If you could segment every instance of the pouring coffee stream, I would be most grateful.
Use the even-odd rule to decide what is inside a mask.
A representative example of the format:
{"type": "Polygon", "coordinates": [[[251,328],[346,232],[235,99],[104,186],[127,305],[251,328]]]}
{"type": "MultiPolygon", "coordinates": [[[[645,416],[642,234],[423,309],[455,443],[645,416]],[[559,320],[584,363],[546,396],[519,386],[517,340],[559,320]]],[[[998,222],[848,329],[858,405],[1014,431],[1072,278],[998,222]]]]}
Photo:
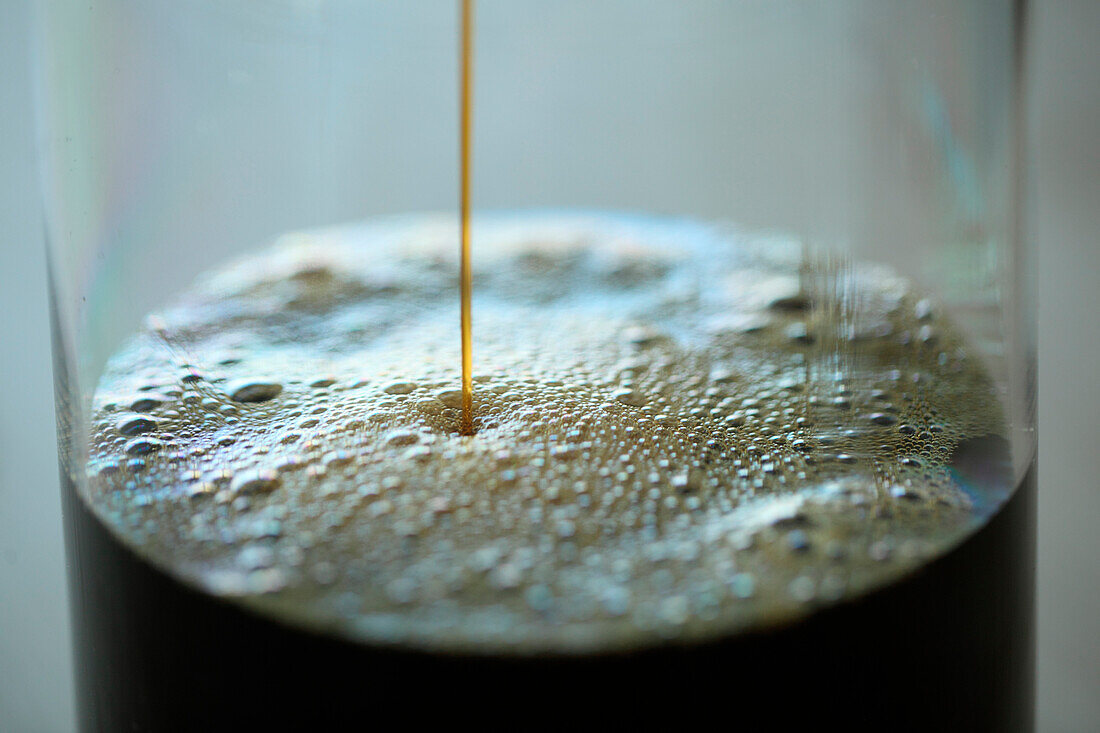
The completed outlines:
{"type": "Polygon", "coordinates": [[[462,405],[461,434],[470,435],[474,433],[472,401],[472,329],[471,312],[472,278],[470,259],[471,242],[470,236],[471,156],[473,33],[473,0],[462,0],[461,17],[460,146],[460,213],[461,225],[460,281],[462,362],[462,405]]]}

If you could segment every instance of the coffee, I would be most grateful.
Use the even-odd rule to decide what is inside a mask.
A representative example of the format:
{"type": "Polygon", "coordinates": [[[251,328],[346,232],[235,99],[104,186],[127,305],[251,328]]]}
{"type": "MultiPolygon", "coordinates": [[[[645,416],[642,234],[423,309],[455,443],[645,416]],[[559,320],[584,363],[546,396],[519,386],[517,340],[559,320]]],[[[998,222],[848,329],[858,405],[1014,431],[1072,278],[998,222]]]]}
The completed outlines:
{"type": "Polygon", "coordinates": [[[474,436],[463,436],[449,292],[456,273],[448,258],[454,229],[444,222],[418,221],[288,237],[279,247],[216,272],[161,314],[112,359],[96,393],[87,501],[119,538],[175,578],[280,619],[364,642],[507,653],[603,651],[673,639],[705,638],[785,622],[891,582],[957,544],[999,506],[1012,486],[961,482],[951,462],[958,446],[1003,432],[998,401],[980,360],[930,301],[884,267],[804,261],[800,246],[690,223],[533,216],[482,222],[478,230],[484,251],[476,299],[482,372],[476,375],[474,436]]]}

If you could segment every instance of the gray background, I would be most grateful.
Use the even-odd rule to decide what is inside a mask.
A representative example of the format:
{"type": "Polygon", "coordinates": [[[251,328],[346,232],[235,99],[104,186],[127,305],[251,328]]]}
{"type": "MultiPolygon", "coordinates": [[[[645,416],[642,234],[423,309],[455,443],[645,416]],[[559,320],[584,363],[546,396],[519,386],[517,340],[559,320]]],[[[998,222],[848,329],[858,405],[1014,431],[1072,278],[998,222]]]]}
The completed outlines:
{"type": "MultiPolygon", "coordinates": [[[[1093,377],[1099,340],[1097,273],[1100,261],[1100,148],[1094,137],[1100,126],[1100,3],[1090,0],[1039,0],[1033,12],[1030,125],[1032,130],[1031,229],[1039,245],[1040,349],[1039,729],[1044,732],[1100,730],[1100,567],[1094,560],[1100,541],[1090,522],[1100,515],[1100,457],[1093,428],[1100,403],[1100,383],[1093,377]]],[[[64,567],[56,477],[44,263],[27,70],[28,0],[0,0],[0,230],[5,238],[0,247],[0,531],[0,731],[64,731],[72,728],[67,618],[63,587],[64,567]]]]}

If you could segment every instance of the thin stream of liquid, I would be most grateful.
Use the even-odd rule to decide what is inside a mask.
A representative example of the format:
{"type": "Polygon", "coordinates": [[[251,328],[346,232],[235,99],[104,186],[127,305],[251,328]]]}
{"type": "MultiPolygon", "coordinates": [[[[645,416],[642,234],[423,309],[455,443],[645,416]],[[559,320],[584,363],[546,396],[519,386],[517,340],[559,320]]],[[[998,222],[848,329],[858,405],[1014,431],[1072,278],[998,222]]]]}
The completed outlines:
{"type": "Polygon", "coordinates": [[[473,0],[463,0],[461,14],[461,83],[460,106],[460,198],[461,244],[460,279],[462,366],[462,406],[461,433],[467,435],[473,434],[472,397],[472,339],[471,306],[472,279],[470,261],[471,128],[472,46],[473,0]]]}

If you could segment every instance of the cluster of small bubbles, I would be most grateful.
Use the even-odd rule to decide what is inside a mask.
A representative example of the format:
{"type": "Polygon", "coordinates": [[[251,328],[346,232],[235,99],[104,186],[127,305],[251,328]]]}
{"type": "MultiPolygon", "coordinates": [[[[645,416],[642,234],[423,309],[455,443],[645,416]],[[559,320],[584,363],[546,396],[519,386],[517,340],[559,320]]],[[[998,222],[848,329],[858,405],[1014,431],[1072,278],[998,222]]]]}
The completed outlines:
{"type": "Polygon", "coordinates": [[[216,274],[211,289],[195,288],[112,359],[95,398],[85,491],[89,504],[145,557],[204,589],[297,621],[363,635],[372,618],[398,616],[407,636],[426,644],[545,648],[583,637],[628,645],[649,635],[687,637],[747,627],[876,588],[943,550],[974,524],[970,500],[951,477],[950,460],[959,443],[1000,430],[988,379],[938,308],[890,273],[852,268],[847,286],[861,292],[859,322],[830,299],[839,288],[810,288],[788,259],[746,240],[659,227],[641,230],[610,221],[567,229],[533,221],[521,227],[484,228],[488,256],[478,290],[474,436],[462,436],[457,342],[443,293],[455,274],[436,253],[450,250],[449,229],[428,223],[375,237],[369,230],[285,246],[216,274]],[[379,258],[387,242],[417,242],[420,254],[379,258]]]}

